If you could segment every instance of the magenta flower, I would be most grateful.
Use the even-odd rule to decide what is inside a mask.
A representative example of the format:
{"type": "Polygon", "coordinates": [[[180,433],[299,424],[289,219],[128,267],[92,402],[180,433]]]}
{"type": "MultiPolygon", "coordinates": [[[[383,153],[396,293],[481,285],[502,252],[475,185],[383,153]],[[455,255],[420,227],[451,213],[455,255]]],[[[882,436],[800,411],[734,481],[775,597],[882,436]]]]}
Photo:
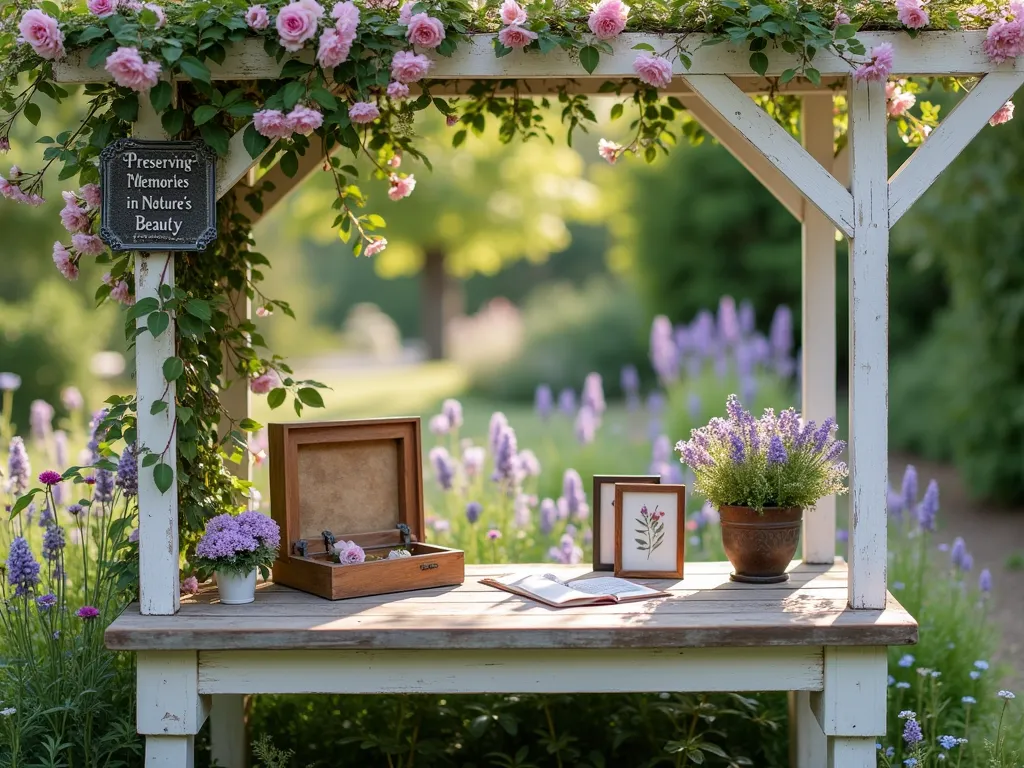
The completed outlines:
{"type": "Polygon", "coordinates": [[[871,49],[871,60],[857,68],[854,73],[854,78],[858,80],[884,82],[892,70],[894,63],[894,53],[892,43],[883,43],[871,49]]]}
{"type": "Polygon", "coordinates": [[[60,483],[62,479],[60,473],[53,470],[46,470],[41,472],[38,479],[43,485],[52,486],[60,483]]]}
{"type": "Polygon", "coordinates": [[[100,613],[98,609],[90,605],[85,605],[78,609],[75,614],[78,617],[84,620],[91,620],[97,618],[100,613]]]}
{"type": "Polygon", "coordinates": [[[1013,119],[1014,111],[1014,104],[1012,100],[1008,100],[989,120],[989,124],[994,127],[1008,122],[1013,119]]]}

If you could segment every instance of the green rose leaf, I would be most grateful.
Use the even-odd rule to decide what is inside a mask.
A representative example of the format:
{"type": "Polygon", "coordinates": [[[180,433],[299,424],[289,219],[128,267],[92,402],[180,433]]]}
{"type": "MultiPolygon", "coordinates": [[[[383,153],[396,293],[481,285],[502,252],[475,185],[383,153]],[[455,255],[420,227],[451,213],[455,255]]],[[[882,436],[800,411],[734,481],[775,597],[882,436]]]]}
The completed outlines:
{"type": "Polygon", "coordinates": [[[174,473],[172,468],[164,462],[155,465],[153,471],[154,482],[160,492],[165,494],[171,487],[174,480],[174,473]]]}
{"type": "Polygon", "coordinates": [[[170,382],[178,379],[184,373],[184,363],[179,357],[171,357],[164,361],[162,368],[165,379],[170,382]]]}
{"type": "Polygon", "coordinates": [[[600,58],[600,54],[596,47],[587,45],[580,50],[580,63],[589,74],[593,74],[599,64],[600,58]]]}
{"type": "Polygon", "coordinates": [[[322,397],[318,390],[310,387],[304,387],[299,389],[297,394],[302,403],[311,407],[324,408],[324,402],[322,397]]]}

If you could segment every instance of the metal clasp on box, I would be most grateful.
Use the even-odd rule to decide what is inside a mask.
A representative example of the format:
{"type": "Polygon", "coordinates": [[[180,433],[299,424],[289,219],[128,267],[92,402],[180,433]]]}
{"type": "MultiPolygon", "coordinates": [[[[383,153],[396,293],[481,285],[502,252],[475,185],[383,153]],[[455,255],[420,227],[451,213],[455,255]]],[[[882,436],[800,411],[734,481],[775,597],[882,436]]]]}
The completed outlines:
{"type": "Polygon", "coordinates": [[[307,540],[299,540],[293,544],[293,549],[296,554],[303,558],[307,557],[308,545],[307,540]]]}
{"type": "Polygon", "coordinates": [[[328,530],[324,530],[321,534],[325,545],[325,551],[329,553],[333,552],[333,546],[336,540],[336,538],[332,532],[328,530]]]}
{"type": "Polygon", "coordinates": [[[407,548],[411,547],[411,531],[408,525],[400,522],[396,526],[402,537],[403,546],[407,548]]]}

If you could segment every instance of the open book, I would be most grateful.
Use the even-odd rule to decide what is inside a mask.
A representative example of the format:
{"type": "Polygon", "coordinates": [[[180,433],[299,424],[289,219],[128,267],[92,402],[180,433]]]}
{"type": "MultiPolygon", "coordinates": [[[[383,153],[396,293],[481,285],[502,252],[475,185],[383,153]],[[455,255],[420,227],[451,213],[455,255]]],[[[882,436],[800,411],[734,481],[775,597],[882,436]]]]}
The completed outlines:
{"type": "Polygon", "coordinates": [[[564,582],[549,574],[520,577],[514,575],[505,577],[481,579],[481,583],[531,599],[556,608],[575,606],[610,604],[642,600],[657,597],[666,597],[670,594],[614,577],[603,577],[585,578],[564,582]]]}

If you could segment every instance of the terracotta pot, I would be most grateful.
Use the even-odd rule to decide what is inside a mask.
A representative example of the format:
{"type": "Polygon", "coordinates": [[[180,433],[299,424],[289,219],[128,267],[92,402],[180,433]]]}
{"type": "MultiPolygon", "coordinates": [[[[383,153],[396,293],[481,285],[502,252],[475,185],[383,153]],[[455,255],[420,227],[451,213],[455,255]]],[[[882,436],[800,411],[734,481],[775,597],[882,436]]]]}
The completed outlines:
{"type": "Polygon", "coordinates": [[[765,508],[762,515],[751,508],[738,506],[722,506],[720,510],[722,538],[725,552],[735,571],[730,578],[735,581],[754,583],[774,583],[787,581],[789,577],[785,571],[795,555],[799,544],[802,519],[802,508],[765,508]]]}

